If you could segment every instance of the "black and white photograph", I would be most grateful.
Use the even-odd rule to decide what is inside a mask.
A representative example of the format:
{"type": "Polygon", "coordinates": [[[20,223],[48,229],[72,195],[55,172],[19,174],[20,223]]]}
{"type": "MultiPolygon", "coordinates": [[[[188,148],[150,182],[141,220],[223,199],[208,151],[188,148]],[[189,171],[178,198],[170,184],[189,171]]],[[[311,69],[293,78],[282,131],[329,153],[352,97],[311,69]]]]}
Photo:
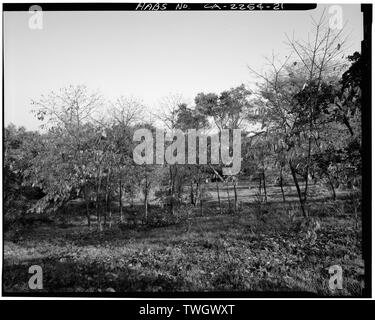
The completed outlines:
{"type": "MultiPolygon", "coordinates": [[[[215,298],[371,298],[371,56],[372,4],[351,3],[76,3],[3,3],[2,210],[2,297],[215,298]]],[[[232,314],[235,304],[194,304],[177,307],[156,307],[146,303],[136,312],[140,315],[161,315],[168,318],[178,311],[186,315],[232,314]]]]}

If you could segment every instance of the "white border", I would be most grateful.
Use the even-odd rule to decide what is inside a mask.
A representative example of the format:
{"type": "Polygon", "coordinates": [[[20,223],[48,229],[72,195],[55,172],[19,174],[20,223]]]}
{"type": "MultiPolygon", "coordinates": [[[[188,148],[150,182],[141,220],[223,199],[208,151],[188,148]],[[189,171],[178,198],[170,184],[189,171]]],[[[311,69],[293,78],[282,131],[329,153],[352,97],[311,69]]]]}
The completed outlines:
{"type": "MultiPolygon", "coordinates": [[[[105,298],[87,297],[89,298],[75,297],[70,298],[68,297],[2,297],[2,285],[0,277],[1,293],[0,300],[120,300],[143,301],[161,300],[166,302],[170,300],[176,301],[181,300],[201,300],[206,301],[225,300],[229,301],[236,300],[321,300],[343,300],[343,298],[256,298],[105,298]]],[[[302,3],[335,4],[349,4],[374,3],[374,1],[365,0],[360,2],[356,1],[344,0],[339,1],[335,0],[329,1],[313,1],[289,0],[285,3],[302,3]]],[[[374,300],[375,284],[375,275],[373,271],[375,268],[375,237],[372,237],[372,298],[344,298],[344,300],[374,300]]],[[[184,3],[246,3],[251,1],[225,0],[214,1],[210,0],[202,1],[196,0],[186,1],[184,3]]],[[[55,0],[51,1],[44,1],[42,2],[55,3],[73,3],[77,2],[84,3],[92,3],[98,2],[102,3],[105,1],[90,1],[86,0],[68,1],[55,0]]],[[[372,154],[373,164],[375,163],[375,131],[372,125],[372,154]]],[[[1,232],[0,243],[1,252],[0,261],[0,272],[2,276],[2,263],[3,251],[2,234],[1,232]]],[[[372,167],[372,199],[374,198],[375,190],[374,192],[375,171],[372,167]]],[[[32,4],[37,2],[28,0],[20,1],[9,0],[5,3],[28,3],[32,4]]],[[[128,3],[141,2],[139,1],[126,1],[112,0],[111,3],[128,3]]],[[[375,92],[375,82],[372,78],[372,99],[375,92]]],[[[1,214],[0,221],[0,230],[3,231],[3,214],[1,214]]],[[[374,215],[372,215],[372,231],[375,231],[375,222],[374,215]]],[[[0,28],[1,35],[2,35],[3,19],[3,15],[1,15],[0,28]]],[[[167,3],[182,3],[184,1],[168,0],[167,3]]],[[[372,115],[372,124],[374,124],[375,122],[375,113],[373,110],[372,115]]],[[[144,1],[148,3],[163,3],[163,1],[144,1]]],[[[262,3],[277,3],[277,1],[262,1],[262,3]]],[[[372,41],[372,52],[375,53],[374,46],[374,41],[372,41]]],[[[372,61],[372,74],[374,74],[374,61],[372,61]]],[[[372,34],[374,34],[373,26],[375,21],[372,22],[372,34]]],[[[1,111],[0,116],[1,124],[3,120],[1,111]]],[[[0,205],[2,209],[2,196],[0,199],[0,205]]],[[[0,134],[1,142],[3,138],[1,130],[0,134]]],[[[0,178],[2,182],[2,170],[0,172],[0,178]]],[[[374,212],[372,200],[371,204],[372,212],[374,212]]],[[[0,164],[2,169],[2,157],[1,156],[0,164]]],[[[2,78],[1,76],[0,84],[2,89],[2,78]]],[[[1,63],[0,71],[3,72],[1,63]]],[[[0,187],[2,194],[2,183],[0,187]]],[[[371,100],[371,106],[373,104],[371,100]]]]}

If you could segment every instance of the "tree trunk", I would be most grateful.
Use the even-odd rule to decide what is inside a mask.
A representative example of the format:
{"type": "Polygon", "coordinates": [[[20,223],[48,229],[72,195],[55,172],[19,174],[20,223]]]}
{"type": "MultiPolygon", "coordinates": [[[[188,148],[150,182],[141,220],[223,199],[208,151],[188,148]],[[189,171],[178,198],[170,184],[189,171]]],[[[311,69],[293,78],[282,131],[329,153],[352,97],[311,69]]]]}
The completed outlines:
{"type": "Polygon", "coordinates": [[[174,215],[174,180],[172,168],[172,164],[170,167],[170,211],[171,215],[174,215]]]}
{"type": "Polygon", "coordinates": [[[231,204],[230,200],[229,187],[228,181],[226,181],[226,185],[227,195],[228,204],[229,212],[231,212],[231,204]]]}
{"type": "Polygon", "coordinates": [[[310,124],[310,131],[308,149],[307,165],[306,169],[305,184],[304,198],[304,202],[305,204],[307,200],[308,190],[308,184],[310,168],[311,156],[311,128],[312,124],[310,124]]]}
{"type": "Polygon", "coordinates": [[[217,192],[218,202],[219,206],[220,214],[222,214],[221,199],[220,199],[219,184],[217,180],[216,179],[216,184],[217,192]]]}
{"type": "Polygon", "coordinates": [[[196,189],[195,200],[194,205],[197,206],[198,199],[200,199],[200,180],[198,179],[196,183],[196,189]]]}
{"type": "Polygon", "coordinates": [[[110,197],[111,190],[110,185],[110,170],[108,170],[107,176],[106,187],[105,204],[104,221],[104,225],[106,228],[107,222],[107,216],[109,219],[111,214],[110,203],[111,200],[110,197]]]}
{"type": "Polygon", "coordinates": [[[307,215],[305,209],[305,205],[304,200],[302,197],[298,181],[296,175],[295,169],[292,164],[293,163],[289,162],[290,168],[293,178],[297,191],[299,199],[300,205],[302,212],[303,216],[306,217],[307,217],[307,215]]]}
{"type": "Polygon", "coordinates": [[[111,202],[111,194],[110,189],[107,194],[106,206],[106,210],[107,212],[105,218],[105,226],[107,223],[107,213],[108,215],[109,228],[111,228],[112,224],[111,218],[112,219],[111,202]]]}
{"type": "Polygon", "coordinates": [[[107,188],[105,198],[105,202],[104,219],[104,226],[108,225],[107,224],[107,216],[109,212],[109,193],[107,188]]]}
{"type": "Polygon", "coordinates": [[[203,216],[203,189],[202,185],[203,185],[201,182],[200,187],[200,208],[201,216],[203,216]]]}
{"type": "Polygon", "coordinates": [[[87,191],[86,181],[85,183],[84,188],[84,194],[86,209],[87,225],[89,229],[91,226],[90,216],[89,205],[89,201],[87,191]]]}
{"type": "Polygon", "coordinates": [[[265,202],[267,203],[267,197],[266,182],[265,172],[264,168],[262,172],[263,180],[263,186],[265,198],[265,202]]]}
{"type": "Polygon", "coordinates": [[[148,214],[148,201],[146,196],[144,207],[145,205],[145,221],[147,224],[148,214]]]}
{"type": "Polygon", "coordinates": [[[101,230],[101,221],[100,208],[99,204],[100,200],[100,187],[101,183],[100,178],[100,169],[97,177],[98,181],[97,182],[96,199],[96,207],[97,221],[99,229],[101,230]]]}
{"type": "Polygon", "coordinates": [[[238,202],[237,187],[237,182],[235,177],[233,181],[234,197],[234,211],[236,214],[238,207],[238,202]]]}
{"type": "Polygon", "coordinates": [[[144,201],[144,211],[145,209],[144,213],[145,215],[144,217],[146,222],[147,222],[148,214],[148,191],[149,193],[148,187],[149,189],[147,176],[146,174],[145,188],[144,201]]]}
{"type": "Polygon", "coordinates": [[[280,186],[282,194],[283,200],[284,204],[286,200],[285,199],[285,195],[283,185],[283,177],[282,166],[280,169],[280,186]]]}
{"type": "Polygon", "coordinates": [[[194,193],[193,180],[191,180],[190,187],[190,201],[192,205],[195,205],[194,197],[194,193]]]}
{"type": "Polygon", "coordinates": [[[334,186],[330,177],[328,173],[327,175],[328,179],[332,192],[332,196],[334,201],[336,200],[336,194],[334,186]]]}
{"type": "Polygon", "coordinates": [[[120,222],[123,222],[123,214],[122,197],[122,182],[120,178],[119,185],[119,208],[120,222]]]}

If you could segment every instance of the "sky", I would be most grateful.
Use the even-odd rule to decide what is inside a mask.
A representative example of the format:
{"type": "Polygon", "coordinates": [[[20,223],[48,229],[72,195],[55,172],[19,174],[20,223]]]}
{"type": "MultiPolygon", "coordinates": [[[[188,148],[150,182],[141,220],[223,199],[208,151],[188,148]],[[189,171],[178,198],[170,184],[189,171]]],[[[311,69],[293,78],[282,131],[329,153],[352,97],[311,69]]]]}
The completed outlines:
{"type": "MultiPolygon", "coordinates": [[[[158,109],[162,98],[171,94],[181,94],[189,103],[200,92],[220,92],[244,83],[250,86],[253,80],[247,66],[261,71],[267,57],[274,53],[284,57],[289,51],[284,33],[306,40],[307,32],[311,30],[311,16],[318,18],[326,5],[319,5],[316,10],[295,12],[291,11],[202,12],[172,11],[165,12],[89,11],[43,12],[43,27],[40,31],[28,27],[30,12],[4,12],[4,125],[11,123],[36,131],[41,123],[31,115],[31,100],[49,92],[71,84],[76,85],[84,84],[94,91],[98,90],[108,99],[113,100],[122,95],[138,98],[144,103],[148,111],[158,109]]],[[[359,51],[363,27],[360,5],[342,5],[350,47],[348,54],[359,51]]]]}

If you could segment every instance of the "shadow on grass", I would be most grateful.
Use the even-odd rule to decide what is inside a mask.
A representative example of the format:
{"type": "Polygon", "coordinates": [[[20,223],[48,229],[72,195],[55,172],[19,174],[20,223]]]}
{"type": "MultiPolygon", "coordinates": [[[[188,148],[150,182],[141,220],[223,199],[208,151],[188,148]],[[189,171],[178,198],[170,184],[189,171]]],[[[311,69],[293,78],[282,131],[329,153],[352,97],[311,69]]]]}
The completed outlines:
{"type": "Polygon", "coordinates": [[[108,269],[104,264],[96,263],[85,263],[73,261],[61,261],[58,259],[26,259],[20,263],[14,264],[5,263],[4,267],[3,292],[8,293],[28,292],[35,293],[35,290],[29,289],[28,282],[32,274],[28,273],[29,266],[38,265],[42,267],[43,273],[43,289],[36,291],[41,292],[147,292],[163,292],[186,291],[192,290],[192,284],[182,277],[163,274],[157,272],[151,273],[147,273],[139,269],[134,269],[127,267],[108,269]]]}

